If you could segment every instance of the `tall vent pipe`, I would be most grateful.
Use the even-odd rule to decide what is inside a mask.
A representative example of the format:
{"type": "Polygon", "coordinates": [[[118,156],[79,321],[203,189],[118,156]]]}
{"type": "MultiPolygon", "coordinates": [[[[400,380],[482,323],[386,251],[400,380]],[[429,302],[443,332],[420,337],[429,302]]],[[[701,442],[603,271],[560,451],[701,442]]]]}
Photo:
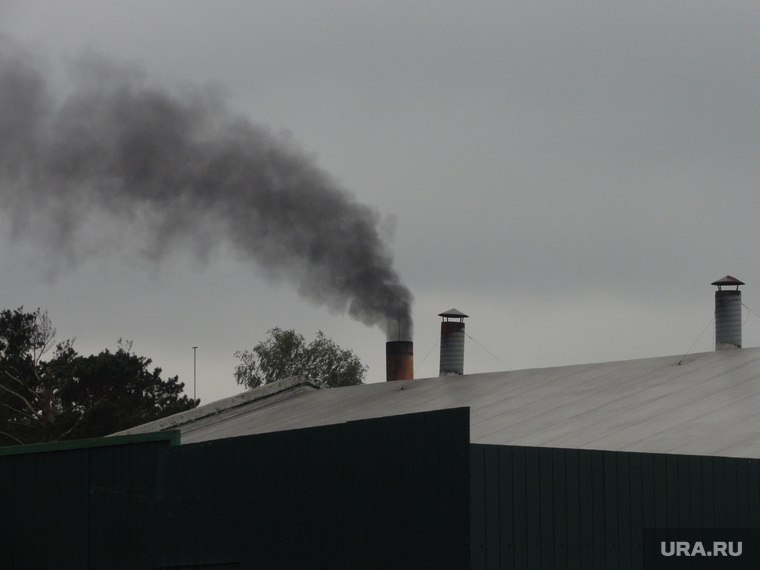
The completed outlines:
{"type": "Polygon", "coordinates": [[[741,292],[738,287],[745,284],[734,277],[728,275],[723,278],[711,283],[719,288],[715,293],[715,351],[742,348],[742,325],[741,321],[742,311],[741,292]],[[735,287],[735,289],[724,289],[724,287],[735,287]]]}
{"type": "Polygon", "coordinates": [[[413,361],[413,341],[390,341],[386,343],[386,380],[389,381],[413,379],[414,374],[413,361]]]}
{"type": "Polygon", "coordinates": [[[451,309],[438,315],[442,317],[441,327],[440,358],[439,376],[458,375],[464,375],[464,357],[465,329],[464,319],[469,316],[456,309],[451,309]]]}

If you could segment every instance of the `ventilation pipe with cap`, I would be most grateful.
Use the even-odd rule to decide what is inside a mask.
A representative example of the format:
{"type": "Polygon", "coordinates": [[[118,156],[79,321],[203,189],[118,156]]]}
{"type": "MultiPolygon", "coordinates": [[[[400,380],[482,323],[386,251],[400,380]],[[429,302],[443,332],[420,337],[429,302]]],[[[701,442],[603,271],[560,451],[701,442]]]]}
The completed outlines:
{"type": "Polygon", "coordinates": [[[439,376],[458,375],[464,375],[464,353],[465,333],[464,331],[465,325],[463,320],[469,316],[456,309],[451,309],[438,315],[442,317],[441,327],[440,358],[439,376]]]}
{"type": "Polygon", "coordinates": [[[742,309],[741,292],[738,287],[745,284],[734,277],[728,275],[723,278],[712,283],[712,285],[719,287],[715,294],[715,351],[742,348],[742,325],[741,321],[742,309]],[[724,290],[723,287],[735,287],[735,289],[724,290]]]}

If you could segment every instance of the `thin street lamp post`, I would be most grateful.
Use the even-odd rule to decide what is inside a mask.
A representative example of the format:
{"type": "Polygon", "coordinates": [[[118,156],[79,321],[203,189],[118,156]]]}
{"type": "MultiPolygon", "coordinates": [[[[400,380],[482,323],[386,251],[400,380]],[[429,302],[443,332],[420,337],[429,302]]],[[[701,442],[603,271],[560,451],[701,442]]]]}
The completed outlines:
{"type": "Polygon", "coordinates": [[[195,402],[196,398],[196,369],[197,371],[196,364],[196,352],[198,347],[194,346],[193,348],[192,346],[193,352],[193,363],[194,361],[193,369],[193,399],[195,402]]]}

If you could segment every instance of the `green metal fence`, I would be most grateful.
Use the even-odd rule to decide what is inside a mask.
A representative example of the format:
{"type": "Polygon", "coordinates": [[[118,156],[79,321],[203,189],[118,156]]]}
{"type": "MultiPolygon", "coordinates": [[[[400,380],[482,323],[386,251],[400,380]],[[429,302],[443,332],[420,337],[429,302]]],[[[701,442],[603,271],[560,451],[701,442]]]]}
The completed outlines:
{"type": "Polygon", "coordinates": [[[9,448],[0,453],[0,486],[5,501],[0,520],[0,569],[112,569],[167,568],[177,569],[282,568],[466,568],[469,564],[469,410],[459,409],[353,422],[338,425],[176,446],[176,435],[157,434],[39,447],[9,448]]]}
{"type": "Polygon", "coordinates": [[[469,560],[469,413],[465,409],[417,414],[182,446],[168,450],[162,460],[157,506],[162,535],[168,543],[157,565],[167,567],[171,563],[239,563],[248,568],[466,568],[469,560]]]}
{"type": "Polygon", "coordinates": [[[161,452],[178,441],[178,434],[149,434],[142,435],[0,449],[0,490],[3,508],[0,518],[0,569],[71,568],[149,568],[154,537],[142,522],[151,502],[151,491],[155,484],[155,465],[161,452]]]}
{"type": "Polygon", "coordinates": [[[760,528],[760,460],[731,458],[546,448],[471,445],[472,488],[472,569],[483,569],[643,569],[643,528],[760,528]]]}

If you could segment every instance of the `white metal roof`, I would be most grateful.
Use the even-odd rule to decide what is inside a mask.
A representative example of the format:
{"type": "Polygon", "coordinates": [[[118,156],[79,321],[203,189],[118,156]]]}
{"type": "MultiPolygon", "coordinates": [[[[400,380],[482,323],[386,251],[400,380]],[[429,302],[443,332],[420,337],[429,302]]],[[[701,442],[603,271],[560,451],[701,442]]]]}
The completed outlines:
{"type": "Polygon", "coordinates": [[[319,390],[302,377],[278,383],[253,391],[132,430],[128,433],[180,428],[184,443],[346,422],[354,420],[457,407],[470,407],[472,443],[632,451],[760,458],[760,348],[753,348],[615,362],[410,380],[319,390]]]}

